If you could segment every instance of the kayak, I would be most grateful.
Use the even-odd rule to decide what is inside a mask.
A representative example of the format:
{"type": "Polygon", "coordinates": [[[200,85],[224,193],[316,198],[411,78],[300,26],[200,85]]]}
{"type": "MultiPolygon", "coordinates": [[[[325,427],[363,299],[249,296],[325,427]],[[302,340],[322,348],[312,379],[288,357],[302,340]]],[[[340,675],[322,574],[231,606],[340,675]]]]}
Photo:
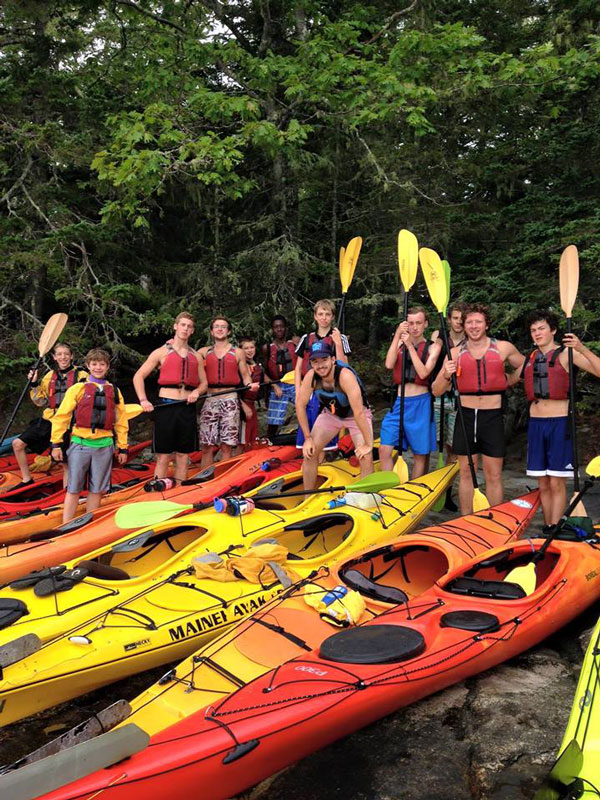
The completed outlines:
{"type": "MultiPolygon", "coordinates": [[[[28,453],[27,458],[31,473],[34,483],[41,481],[51,474],[58,474],[62,475],[62,465],[56,462],[52,462],[49,455],[40,456],[32,453],[28,453]],[[44,461],[50,462],[46,465],[44,461]]],[[[5,459],[0,458],[0,469],[6,470],[0,473],[0,493],[7,492],[22,482],[22,477],[17,463],[13,456],[10,465],[4,466],[5,459]]],[[[151,445],[151,440],[148,440],[130,447],[128,453],[128,462],[132,461],[142,451],[151,445]]]]}
{"type": "MultiPolygon", "coordinates": [[[[232,687],[217,674],[211,675],[211,668],[216,663],[219,673],[242,676],[245,683],[302,651],[292,638],[282,645],[262,624],[271,616],[284,628],[284,619],[290,618],[299,641],[311,641],[312,647],[333,633],[331,625],[321,619],[306,603],[302,592],[295,591],[284,599],[278,598],[258,615],[237,625],[183,662],[178,667],[131,702],[131,714],[126,718],[152,736],[230,692],[232,687]],[[268,667],[264,657],[256,658],[257,647],[268,654],[268,667]],[[190,679],[197,688],[189,692],[190,679]],[[205,660],[211,667],[202,666],[205,660]]],[[[540,494],[536,491],[520,497],[485,511],[464,516],[450,522],[421,529],[387,545],[362,552],[331,565],[329,574],[321,576],[316,583],[324,589],[333,590],[340,585],[347,585],[345,577],[354,570],[365,576],[386,573],[387,597],[370,592],[365,595],[365,620],[394,608],[398,600],[398,592],[392,588],[394,581],[387,579],[397,569],[404,570],[403,592],[409,589],[412,599],[421,594],[444,575],[475,555],[517,538],[525,532],[538,507],[540,494]]]]}
{"type": "MultiPolygon", "coordinates": [[[[193,472],[187,483],[162,492],[146,492],[138,484],[106,497],[107,503],[95,511],[84,514],[54,529],[49,529],[47,521],[42,530],[32,533],[27,541],[0,546],[0,580],[6,584],[32,571],[61,564],[80,557],[94,549],[107,545],[122,537],[125,531],[115,523],[115,512],[126,502],[168,500],[185,503],[199,503],[212,501],[218,497],[230,494],[242,494],[280,475],[297,471],[302,464],[295,447],[283,447],[263,446],[230,459],[218,462],[213,468],[193,472]]],[[[4,535],[0,524],[0,538],[4,535]]],[[[15,536],[15,529],[9,532],[15,536]]]]}
{"type": "MultiPolygon", "coordinates": [[[[209,509],[162,522],[89,554],[74,572],[43,576],[33,587],[5,590],[0,596],[0,622],[9,623],[1,632],[0,725],[4,725],[105,684],[173,660],[184,658],[232,623],[246,617],[280,593],[287,579],[282,567],[303,578],[326,563],[415,527],[457,471],[453,464],[394,489],[384,490],[375,509],[356,508],[346,505],[323,514],[328,502],[321,494],[285,497],[284,491],[263,501],[255,492],[256,509],[250,514],[232,517],[209,509]]],[[[359,467],[343,463],[319,466],[320,489],[352,483],[359,475],[359,467]]],[[[300,471],[278,478],[277,488],[295,487],[303,480],[300,471]]]]}
{"type": "Polygon", "coordinates": [[[589,800],[599,797],[600,777],[600,618],[592,634],[583,663],[570,716],[556,762],[544,784],[535,795],[535,800],[559,800],[559,798],[589,800]]]}
{"type": "MultiPolygon", "coordinates": [[[[203,786],[203,800],[230,797],[297,760],[407,704],[492,667],[524,651],[564,625],[600,597],[600,543],[598,539],[573,541],[557,538],[552,543],[536,567],[535,585],[530,594],[511,579],[515,568],[532,561],[532,541],[514,541],[473,557],[438,579],[421,594],[410,596],[410,572],[399,565],[383,571],[384,555],[375,567],[340,569],[336,577],[363,594],[380,596],[403,591],[395,606],[362,624],[322,636],[312,626],[304,637],[304,625],[296,626],[298,616],[285,613],[280,621],[273,603],[262,616],[260,643],[239,642],[239,650],[265,666],[264,674],[247,680],[242,672],[230,671],[219,662],[218,641],[197,661],[197,673],[188,677],[188,696],[197,690],[217,688],[203,708],[151,738],[150,745],[135,754],[147,734],[133,723],[79,746],[94,756],[97,747],[114,758],[96,773],[44,795],[44,800],[73,800],[100,796],[109,800],[129,799],[136,789],[143,789],[145,800],[189,797],[194,787],[203,786]],[[276,648],[291,651],[290,641],[300,654],[272,667],[276,648]],[[116,766],[119,749],[132,757],[116,766]]],[[[72,758],[68,751],[40,766],[40,788],[59,785],[55,767],[72,758]]],[[[172,677],[167,673],[163,683],[168,686],[172,677]]]]}
{"type": "MultiPolygon", "coordinates": [[[[106,520],[106,509],[111,515],[124,503],[139,500],[150,502],[154,500],[171,500],[194,501],[199,484],[216,479],[223,480],[223,492],[238,485],[237,492],[246,491],[264,480],[258,474],[263,464],[268,471],[272,460],[283,462],[298,458],[298,450],[294,447],[274,447],[270,445],[261,445],[239,456],[218,462],[207,470],[201,470],[198,465],[190,469],[188,481],[178,486],[159,492],[146,492],[145,484],[136,483],[130,486],[115,487],[102,498],[99,509],[93,513],[91,521],[87,513],[69,523],[68,531],[77,527],[91,535],[92,523],[102,518],[106,520]]],[[[62,524],[62,505],[45,508],[21,518],[12,517],[0,523],[0,543],[6,545],[17,542],[55,538],[65,532],[62,524]]],[[[96,544],[93,538],[87,550],[122,536],[122,531],[113,524],[110,530],[106,529],[106,537],[96,544]]],[[[15,556],[21,550],[31,548],[9,548],[0,548],[0,575],[3,575],[3,565],[7,565],[3,558],[15,556]]],[[[192,463],[200,460],[202,453],[190,453],[192,463]]],[[[75,554],[61,558],[76,558],[75,554]]],[[[49,561],[45,566],[51,566],[49,561]]]]}

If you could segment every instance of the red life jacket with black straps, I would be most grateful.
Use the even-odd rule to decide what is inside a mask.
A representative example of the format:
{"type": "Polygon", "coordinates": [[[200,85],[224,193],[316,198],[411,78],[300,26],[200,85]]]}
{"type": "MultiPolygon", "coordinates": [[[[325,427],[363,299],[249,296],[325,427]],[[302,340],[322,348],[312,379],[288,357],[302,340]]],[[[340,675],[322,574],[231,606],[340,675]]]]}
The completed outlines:
{"type": "Polygon", "coordinates": [[[235,388],[239,386],[241,381],[235,349],[233,346],[219,359],[214,352],[214,348],[212,346],[208,348],[205,358],[205,370],[209,388],[235,388]]]}
{"type": "MultiPolygon", "coordinates": [[[[249,367],[252,383],[262,383],[264,376],[263,366],[259,363],[255,363],[251,368],[249,367]]],[[[263,387],[262,386],[254,390],[247,390],[242,394],[243,399],[252,402],[256,400],[261,393],[263,387]]]]}
{"type": "Polygon", "coordinates": [[[168,353],[161,365],[158,381],[159,386],[166,388],[184,388],[190,390],[197,388],[200,382],[199,375],[198,357],[195,351],[188,347],[188,351],[185,357],[181,356],[171,345],[166,345],[168,353]]]}
{"type": "MultiPolygon", "coordinates": [[[[412,360],[409,355],[404,366],[405,372],[405,383],[413,383],[420,386],[429,386],[430,382],[430,377],[423,379],[418,376],[412,360]]],[[[404,363],[404,357],[405,347],[399,348],[393,374],[394,383],[401,385],[402,370],[404,363]]],[[[427,360],[430,346],[433,342],[422,340],[415,348],[420,359],[425,364],[427,360]]]]}
{"type": "Polygon", "coordinates": [[[319,401],[320,409],[319,413],[325,410],[338,417],[344,419],[353,414],[348,396],[340,386],[339,377],[342,370],[347,369],[353,373],[357,380],[361,393],[363,405],[367,410],[369,407],[369,402],[362,382],[355,370],[346,363],[342,361],[336,360],[334,368],[333,385],[332,389],[327,389],[323,386],[323,382],[321,377],[314,373],[312,381],[312,388],[319,401]]]}
{"type": "Polygon", "coordinates": [[[316,332],[312,332],[306,336],[304,344],[304,350],[302,358],[302,365],[301,376],[304,377],[310,368],[309,361],[310,351],[313,344],[318,341],[322,341],[326,342],[335,348],[335,346],[332,337],[328,334],[320,338],[316,332]]]}
{"type": "Polygon", "coordinates": [[[537,347],[525,362],[520,375],[524,378],[525,393],[530,403],[538,399],[566,400],[569,396],[569,375],[560,362],[559,357],[565,347],[561,346],[544,354],[537,347]]]}
{"type": "Polygon", "coordinates": [[[508,387],[503,358],[498,350],[496,338],[491,338],[489,347],[481,359],[475,359],[467,348],[467,339],[462,345],[456,360],[457,364],[456,375],[458,390],[461,395],[490,395],[503,393],[508,387]]]}
{"type": "Polygon", "coordinates": [[[48,391],[48,406],[53,410],[57,408],[63,400],[67,390],[77,382],[78,374],[80,368],[76,366],[72,366],[66,372],[57,371],[53,371],[49,384],[48,391]]]}
{"type": "Polygon", "coordinates": [[[118,391],[114,385],[108,382],[102,385],[87,381],[84,386],[83,393],[77,404],[74,415],[74,424],[79,427],[91,429],[93,433],[97,429],[112,431],[116,420],[116,407],[118,391]]]}
{"type": "Polygon", "coordinates": [[[295,347],[292,341],[287,341],[284,348],[279,348],[275,342],[270,343],[268,351],[268,359],[265,366],[267,375],[274,381],[278,381],[288,372],[295,368],[297,360],[297,356],[295,351],[295,347]]]}

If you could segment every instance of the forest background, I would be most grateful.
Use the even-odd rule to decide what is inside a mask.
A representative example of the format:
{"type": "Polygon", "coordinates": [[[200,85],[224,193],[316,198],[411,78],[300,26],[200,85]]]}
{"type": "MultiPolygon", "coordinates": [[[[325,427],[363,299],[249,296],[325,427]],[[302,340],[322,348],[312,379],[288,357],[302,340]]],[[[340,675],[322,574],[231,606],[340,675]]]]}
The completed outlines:
{"type": "MultiPolygon", "coordinates": [[[[369,383],[383,382],[383,358],[398,317],[400,290],[395,246],[398,229],[408,228],[452,264],[452,297],[492,303],[496,332],[530,352],[524,321],[528,311],[541,305],[558,308],[558,260],[563,247],[574,242],[580,250],[581,277],[574,329],[600,353],[600,114],[600,5],[594,0],[427,0],[363,3],[340,0],[164,0],[4,0],[0,15],[0,402],[5,410],[22,384],[44,321],[58,309],[70,313],[66,337],[81,355],[90,345],[109,345],[124,381],[152,348],[163,342],[176,313],[186,307],[196,314],[196,340],[207,342],[207,323],[215,313],[226,313],[236,332],[267,338],[271,314],[285,313],[293,331],[306,331],[312,320],[312,303],[323,295],[339,299],[338,251],[353,236],[362,235],[364,244],[349,296],[346,327],[359,357],[359,370],[369,383]]],[[[584,380],[579,410],[592,410],[600,404],[600,388],[584,380]]],[[[412,299],[427,301],[421,280],[412,299]]]]}

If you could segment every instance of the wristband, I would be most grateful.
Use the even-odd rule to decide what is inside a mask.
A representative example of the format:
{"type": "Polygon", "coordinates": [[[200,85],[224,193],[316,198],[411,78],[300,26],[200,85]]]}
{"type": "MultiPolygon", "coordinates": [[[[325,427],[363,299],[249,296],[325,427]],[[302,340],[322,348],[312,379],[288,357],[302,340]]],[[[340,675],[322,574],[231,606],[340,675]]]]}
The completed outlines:
{"type": "Polygon", "coordinates": [[[119,448],[118,451],[119,454],[127,454],[128,452],[128,448],[119,448]]]}
{"type": "Polygon", "coordinates": [[[35,388],[39,386],[39,380],[34,381],[36,382],[32,381],[31,380],[30,386],[33,388],[35,388]]]}

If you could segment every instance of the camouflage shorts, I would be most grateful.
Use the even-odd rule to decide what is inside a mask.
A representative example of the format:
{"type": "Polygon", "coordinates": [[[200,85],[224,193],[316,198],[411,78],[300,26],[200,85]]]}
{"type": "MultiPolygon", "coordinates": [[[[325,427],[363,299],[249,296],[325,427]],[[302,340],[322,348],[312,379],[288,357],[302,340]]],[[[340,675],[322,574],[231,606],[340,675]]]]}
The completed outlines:
{"type": "Polygon", "coordinates": [[[212,398],[208,397],[205,402],[200,415],[198,429],[200,446],[212,445],[217,446],[224,444],[234,446],[238,444],[239,440],[240,415],[239,404],[237,398],[212,398]]]}

